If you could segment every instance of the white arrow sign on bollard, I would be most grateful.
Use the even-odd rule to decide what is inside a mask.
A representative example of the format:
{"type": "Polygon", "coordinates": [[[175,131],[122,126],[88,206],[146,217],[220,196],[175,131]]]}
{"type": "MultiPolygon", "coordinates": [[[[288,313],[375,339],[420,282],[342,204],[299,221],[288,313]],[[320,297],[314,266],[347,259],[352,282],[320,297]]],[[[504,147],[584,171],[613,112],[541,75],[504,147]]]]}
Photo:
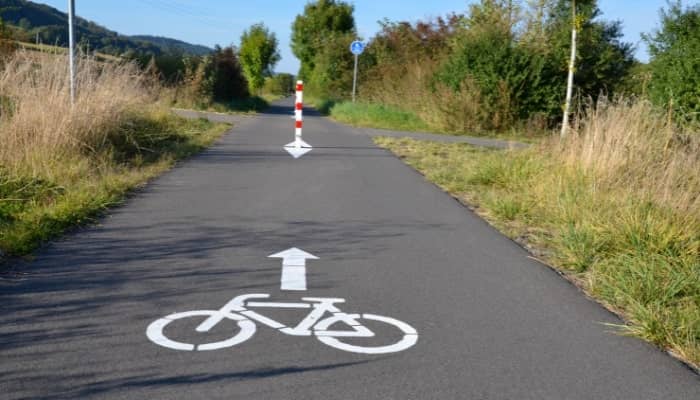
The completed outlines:
{"type": "Polygon", "coordinates": [[[312,150],[312,146],[300,139],[298,139],[294,142],[290,143],[284,146],[285,150],[296,159],[297,159],[304,155],[312,150]]]}
{"type": "Polygon", "coordinates": [[[306,280],[306,259],[318,259],[320,258],[295,247],[269,256],[269,258],[282,258],[281,290],[288,290],[303,291],[307,289],[306,280]]]}
{"type": "Polygon", "coordinates": [[[285,150],[296,159],[311,151],[312,150],[312,146],[302,140],[303,114],[303,82],[297,80],[295,106],[295,141],[284,146],[285,150]]]}

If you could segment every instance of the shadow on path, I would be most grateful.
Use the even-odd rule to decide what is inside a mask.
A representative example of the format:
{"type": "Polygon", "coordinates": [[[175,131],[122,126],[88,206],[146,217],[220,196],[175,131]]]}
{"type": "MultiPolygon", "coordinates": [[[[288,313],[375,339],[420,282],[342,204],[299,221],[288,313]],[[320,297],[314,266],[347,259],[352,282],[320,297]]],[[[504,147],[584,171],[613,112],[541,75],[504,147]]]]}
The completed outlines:
{"type": "MultiPolygon", "coordinates": [[[[368,363],[370,361],[361,361],[309,366],[295,366],[275,368],[271,367],[233,373],[176,375],[165,376],[151,374],[99,381],[88,385],[52,395],[42,398],[49,399],[71,399],[84,398],[99,395],[104,395],[114,392],[113,394],[131,389],[166,389],[171,390],[180,386],[188,387],[199,384],[216,383],[222,383],[231,384],[237,382],[270,378],[275,378],[288,375],[301,374],[309,372],[326,371],[355,366],[368,363]]],[[[65,380],[65,374],[59,374],[55,376],[43,376],[44,382],[50,383],[56,380],[65,380]]],[[[91,378],[84,374],[76,378],[81,379],[91,378]]]]}

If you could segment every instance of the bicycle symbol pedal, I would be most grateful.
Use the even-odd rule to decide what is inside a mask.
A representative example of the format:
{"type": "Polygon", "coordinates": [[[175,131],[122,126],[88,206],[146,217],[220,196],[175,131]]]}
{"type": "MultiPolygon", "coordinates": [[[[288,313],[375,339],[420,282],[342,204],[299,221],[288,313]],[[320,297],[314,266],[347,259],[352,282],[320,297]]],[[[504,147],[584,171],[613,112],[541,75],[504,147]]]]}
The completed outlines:
{"type": "Polygon", "coordinates": [[[268,299],[270,294],[248,294],[235,297],[219,310],[198,310],[175,313],[156,320],[149,325],[146,332],[148,338],[156,344],[173,350],[190,351],[211,351],[236,346],[251,338],[255,334],[257,327],[256,322],[292,336],[314,336],[322,343],[343,351],[365,354],[382,354],[398,352],[408,349],[417,343],[418,337],[417,331],[406,323],[393,318],[370,314],[349,314],[341,311],[335,304],[346,302],[340,298],[323,298],[305,297],[298,303],[264,302],[249,300],[258,299],[268,299]],[[204,333],[209,331],[224,320],[234,321],[240,330],[228,339],[216,342],[201,344],[182,343],[169,338],[164,333],[165,328],[176,321],[193,317],[207,317],[196,328],[197,332],[204,333]],[[343,342],[343,338],[375,338],[375,333],[361,323],[361,320],[373,321],[390,325],[402,332],[403,336],[397,343],[381,346],[362,346],[343,342]],[[309,313],[296,327],[290,327],[252,310],[260,308],[303,309],[310,309],[309,313]],[[339,322],[350,328],[343,330],[331,329],[339,322]]]}

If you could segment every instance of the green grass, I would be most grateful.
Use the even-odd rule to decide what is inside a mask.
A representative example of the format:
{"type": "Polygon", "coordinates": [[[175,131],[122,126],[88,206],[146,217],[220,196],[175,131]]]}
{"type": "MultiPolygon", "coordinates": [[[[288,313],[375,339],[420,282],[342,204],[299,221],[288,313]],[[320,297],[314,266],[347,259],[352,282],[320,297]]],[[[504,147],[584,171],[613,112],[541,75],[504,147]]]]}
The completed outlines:
{"type": "Polygon", "coordinates": [[[363,103],[342,102],[330,105],[330,116],[334,119],[340,122],[359,127],[366,127],[404,131],[428,131],[429,127],[419,118],[411,112],[388,106],[379,104],[363,103]]]}
{"type": "Polygon", "coordinates": [[[697,367],[700,363],[700,221],[692,213],[680,212],[644,196],[642,192],[623,185],[600,185],[590,173],[557,160],[555,153],[539,148],[516,151],[501,151],[480,149],[464,144],[445,144],[404,139],[376,138],[378,144],[389,149],[449,193],[476,207],[478,213],[507,235],[526,245],[549,264],[565,273],[589,294],[623,317],[628,324],[616,327],[620,332],[641,338],[668,350],[697,367]]]}
{"type": "Polygon", "coordinates": [[[260,97],[268,103],[268,104],[278,100],[280,100],[289,96],[284,95],[280,94],[267,93],[263,93],[260,97]]]}
{"type": "MultiPolygon", "coordinates": [[[[437,129],[424,121],[412,111],[382,104],[342,101],[337,101],[329,99],[319,99],[311,98],[307,101],[324,115],[328,115],[335,121],[357,127],[382,129],[413,132],[423,132],[459,136],[470,135],[466,132],[456,132],[437,129]]],[[[536,143],[542,140],[543,135],[523,134],[521,130],[515,130],[500,132],[473,132],[472,136],[530,143],[536,143]]]]}
{"type": "Polygon", "coordinates": [[[174,165],[176,161],[197,153],[210,144],[227,129],[227,125],[211,123],[205,120],[184,120],[165,113],[146,112],[133,114],[129,121],[112,134],[108,150],[87,157],[81,156],[66,160],[55,166],[56,176],[49,178],[41,178],[0,169],[0,249],[5,255],[20,256],[29,254],[43,242],[55,238],[71,227],[91,222],[107,208],[120,203],[130,191],[174,165]]]}
{"type": "Polygon", "coordinates": [[[305,91],[304,96],[304,106],[310,106],[316,109],[320,113],[325,116],[329,116],[333,107],[341,102],[341,101],[324,97],[317,97],[305,91]]]}
{"type": "Polygon", "coordinates": [[[237,99],[227,102],[216,101],[212,102],[195,100],[185,100],[180,98],[171,105],[178,108],[192,109],[200,111],[214,112],[232,114],[252,114],[257,113],[265,109],[270,105],[269,101],[262,97],[254,96],[243,99],[237,99]]]}
{"type": "Polygon", "coordinates": [[[256,113],[261,111],[270,106],[269,103],[264,97],[253,96],[245,99],[239,99],[233,100],[227,103],[214,103],[214,110],[221,112],[246,113],[256,113]]]}

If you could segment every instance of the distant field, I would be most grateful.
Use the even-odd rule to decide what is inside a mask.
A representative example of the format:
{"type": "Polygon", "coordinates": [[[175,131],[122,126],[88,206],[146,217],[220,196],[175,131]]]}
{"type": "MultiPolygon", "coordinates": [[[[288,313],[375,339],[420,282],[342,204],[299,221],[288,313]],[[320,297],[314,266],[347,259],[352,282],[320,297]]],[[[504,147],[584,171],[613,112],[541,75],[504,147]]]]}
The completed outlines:
{"type": "MultiPolygon", "coordinates": [[[[47,53],[60,54],[68,54],[68,48],[43,44],[38,44],[23,42],[18,42],[19,46],[23,49],[31,51],[35,51],[47,53]]],[[[106,61],[118,61],[122,59],[115,56],[97,52],[94,53],[94,56],[98,59],[106,61]]]]}

